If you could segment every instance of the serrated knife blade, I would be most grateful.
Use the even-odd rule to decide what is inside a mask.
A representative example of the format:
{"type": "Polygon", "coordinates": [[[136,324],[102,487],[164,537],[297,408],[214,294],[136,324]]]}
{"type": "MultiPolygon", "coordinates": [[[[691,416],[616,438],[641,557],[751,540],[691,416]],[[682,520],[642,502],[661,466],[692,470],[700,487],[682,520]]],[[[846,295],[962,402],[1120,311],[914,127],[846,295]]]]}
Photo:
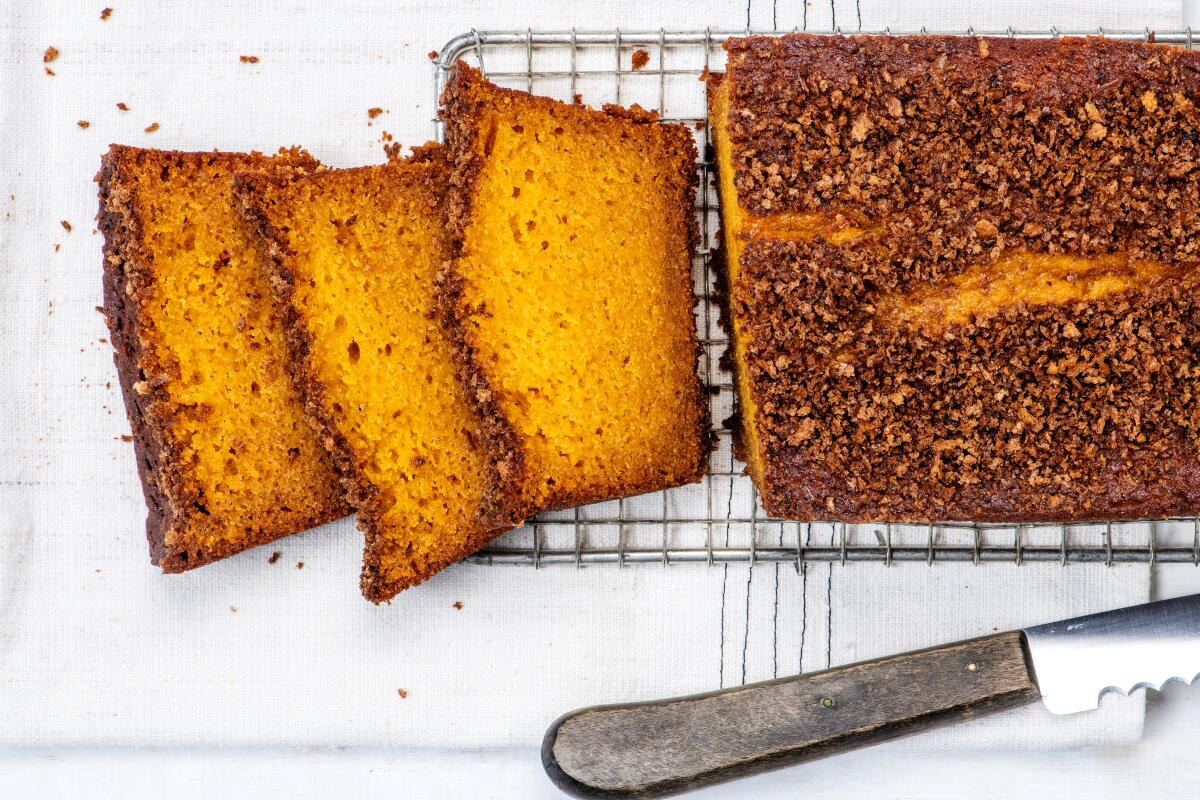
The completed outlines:
{"type": "Polygon", "coordinates": [[[1023,629],[1035,677],[1044,704],[1053,714],[1069,714],[1098,708],[1101,695],[1111,692],[1126,694],[1140,688],[1162,689],[1171,682],[1191,683],[1200,673],[1200,595],[1192,595],[1064,620],[1023,629]]]}

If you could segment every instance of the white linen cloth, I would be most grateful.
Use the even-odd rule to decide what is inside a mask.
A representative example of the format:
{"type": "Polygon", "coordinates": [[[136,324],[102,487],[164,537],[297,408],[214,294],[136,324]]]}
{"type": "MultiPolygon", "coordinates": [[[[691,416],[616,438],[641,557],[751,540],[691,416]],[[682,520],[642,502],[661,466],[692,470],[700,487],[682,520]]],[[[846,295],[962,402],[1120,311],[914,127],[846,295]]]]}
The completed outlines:
{"type": "MultiPolygon", "coordinates": [[[[95,3],[10,3],[0,24],[0,556],[0,744],[533,746],[556,715],[580,705],[666,696],[786,674],[1148,599],[1147,566],[876,565],[610,567],[529,569],[460,565],[378,609],[357,595],[361,540],[349,519],[181,576],[162,576],[148,564],[143,533],[144,510],[102,316],[94,176],[108,142],[181,149],[262,149],[300,143],[333,167],[382,161],[381,132],[413,145],[431,136],[432,70],[425,54],[468,28],[726,28],[756,27],[871,28],[1174,28],[1180,25],[1179,3],[990,3],[874,2],[728,4],[685,1],[577,5],[527,2],[509,5],[370,2],[326,4],[216,0],[201,5],[122,0],[104,22],[95,3]],[[61,55],[46,65],[42,53],[52,45],[61,55]],[[368,127],[371,106],[388,110],[368,127]]],[[[1100,711],[1057,720],[1037,706],[918,738],[909,746],[1043,748],[1133,741],[1141,732],[1143,699],[1108,700],[1100,711]]]]}

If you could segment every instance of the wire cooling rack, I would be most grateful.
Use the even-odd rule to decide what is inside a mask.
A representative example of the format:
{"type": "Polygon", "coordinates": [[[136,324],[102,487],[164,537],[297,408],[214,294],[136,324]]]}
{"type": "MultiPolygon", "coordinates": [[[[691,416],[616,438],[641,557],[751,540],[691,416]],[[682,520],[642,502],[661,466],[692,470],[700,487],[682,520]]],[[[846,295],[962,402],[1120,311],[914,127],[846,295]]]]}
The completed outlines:
{"type": "MultiPolygon", "coordinates": [[[[1112,564],[1121,562],[1200,563],[1200,520],[1194,518],[1119,521],[1071,525],[954,523],[849,525],[835,522],[800,523],[767,517],[753,485],[731,453],[730,431],[720,424],[733,410],[733,377],[718,364],[726,343],[711,296],[714,278],[709,258],[719,230],[718,200],[712,179],[703,72],[725,68],[724,41],[731,36],[781,33],[776,31],[471,31],[449,41],[435,58],[435,106],[453,63],[463,60],[481,69],[496,84],[570,101],[576,97],[597,108],[603,103],[636,104],[659,112],[664,120],[685,123],[694,133],[702,158],[697,210],[702,237],[693,259],[694,288],[699,299],[698,332],[703,344],[702,376],[710,391],[710,408],[718,443],[702,483],[647,495],[540,515],[519,529],[497,539],[471,559],[481,563],[527,565],[660,563],[803,562],[1002,562],[1018,565],[1029,562],[1112,564]]],[[[1194,48],[1192,31],[967,31],[942,32],[921,30],[912,32],[1033,38],[1093,35],[1194,48]]],[[[440,121],[434,118],[436,140],[444,138],[440,121]]]]}

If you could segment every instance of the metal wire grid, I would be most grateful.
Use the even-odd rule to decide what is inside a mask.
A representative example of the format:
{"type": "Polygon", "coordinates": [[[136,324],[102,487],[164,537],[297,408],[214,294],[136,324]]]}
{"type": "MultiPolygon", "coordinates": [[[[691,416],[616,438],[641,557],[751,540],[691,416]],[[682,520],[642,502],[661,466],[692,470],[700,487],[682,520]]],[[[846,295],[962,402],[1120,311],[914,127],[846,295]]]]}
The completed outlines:
{"type": "MultiPolygon", "coordinates": [[[[732,35],[780,35],[779,31],[573,31],[469,31],[450,40],[435,58],[435,109],[452,65],[465,59],[498,84],[568,101],[578,97],[592,105],[637,103],[695,131],[702,158],[697,209],[702,238],[693,260],[694,285],[699,301],[698,330],[703,346],[701,374],[710,391],[710,408],[718,441],[702,484],[536,516],[520,529],[499,538],[470,559],[480,563],[539,566],[552,564],[725,563],[883,562],[1000,562],[1018,565],[1030,562],[1111,564],[1124,562],[1200,564],[1200,519],[1132,520],[1067,525],[962,523],[849,525],[835,522],[793,522],[768,517],[750,480],[732,455],[729,430],[718,423],[732,411],[733,379],[718,363],[727,339],[716,322],[710,255],[718,232],[718,202],[713,183],[703,73],[724,69],[723,42],[732,35]],[[641,67],[633,67],[633,53],[643,52],[641,67]]],[[[1093,35],[1194,48],[1192,30],[1163,32],[1141,31],[926,31],[913,32],[1034,38],[1093,35]]],[[[442,122],[434,117],[435,139],[443,141],[442,122]]],[[[839,29],[822,35],[844,35],[839,29]]]]}

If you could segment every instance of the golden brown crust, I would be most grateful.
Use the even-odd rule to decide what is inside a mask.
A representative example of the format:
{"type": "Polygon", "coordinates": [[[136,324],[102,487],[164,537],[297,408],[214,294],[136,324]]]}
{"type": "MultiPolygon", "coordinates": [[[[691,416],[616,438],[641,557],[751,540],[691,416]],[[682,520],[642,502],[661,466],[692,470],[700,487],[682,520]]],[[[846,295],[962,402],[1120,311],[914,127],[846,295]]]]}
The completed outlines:
{"type": "MultiPolygon", "coordinates": [[[[170,421],[177,409],[168,392],[171,376],[179,371],[154,345],[152,320],[142,319],[141,304],[153,289],[153,255],[143,242],[142,227],[134,202],[130,172],[137,164],[152,163],[166,170],[175,164],[192,162],[225,163],[231,168],[267,167],[272,161],[259,153],[194,153],[148,150],[112,144],[96,178],[99,185],[98,227],[104,236],[104,287],[105,314],[114,348],[114,359],[134,440],[139,475],[148,509],[146,529],[152,562],[169,573],[189,570],[302,530],[294,526],[249,531],[237,541],[223,539],[203,548],[186,546],[189,498],[183,446],[173,437],[170,421]]],[[[348,514],[349,507],[331,502],[312,508],[302,527],[315,527],[348,514]]],[[[281,151],[279,165],[313,169],[319,164],[302,150],[281,151]]]]}
{"type": "Polygon", "coordinates": [[[842,245],[820,238],[746,241],[730,302],[747,342],[744,368],[752,381],[764,474],[760,489],[770,514],[801,519],[1055,521],[1184,515],[1200,510],[1200,407],[1200,313],[1195,266],[1200,260],[1200,113],[1200,57],[1172,48],[1094,40],[1030,41],[945,37],[787,37],[729,42],[734,179],[742,208],[753,215],[818,213],[869,232],[842,245]],[[1129,289],[1071,304],[1008,305],[993,315],[933,331],[877,315],[876,301],[930,286],[1014,251],[1094,257],[1110,254],[1168,264],[1170,272],[1129,289]]]}
{"type": "MultiPolygon", "coordinates": [[[[658,124],[658,114],[637,107],[627,108],[609,104],[599,111],[582,105],[567,105],[554,100],[496,86],[486,81],[480,72],[462,62],[456,63],[442,96],[442,113],[453,169],[444,213],[454,255],[439,275],[439,293],[447,335],[454,344],[461,377],[481,422],[481,434],[486,452],[491,453],[492,471],[488,481],[488,513],[493,520],[513,523],[537,512],[649,492],[702,479],[712,443],[706,398],[698,376],[682,411],[694,421],[696,449],[695,468],[665,481],[654,477],[633,485],[598,487],[588,493],[557,490],[546,507],[532,507],[521,491],[526,468],[522,441],[498,404],[496,391],[477,358],[478,344],[472,340],[467,320],[479,310],[468,307],[465,297],[466,280],[454,265],[473,215],[474,188],[485,161],[489,132],[480,127],[486,111],[499,102],[510,101],[591,122],[618,119],[641,125],[656,125],[656,131],[670,143],[668,149],[685,155],[679,159],[678,196],[670,199],[687,226],[683,244],[691,254],[700,239],[693,208],[697,183],[695,142],[683,125],[658,124]]],[[[692,329],[687,352],[677,356],[697,364],[702,348],[692,329]]],[[[681,276],[691,296],[690,274],[681,276]]]]}

